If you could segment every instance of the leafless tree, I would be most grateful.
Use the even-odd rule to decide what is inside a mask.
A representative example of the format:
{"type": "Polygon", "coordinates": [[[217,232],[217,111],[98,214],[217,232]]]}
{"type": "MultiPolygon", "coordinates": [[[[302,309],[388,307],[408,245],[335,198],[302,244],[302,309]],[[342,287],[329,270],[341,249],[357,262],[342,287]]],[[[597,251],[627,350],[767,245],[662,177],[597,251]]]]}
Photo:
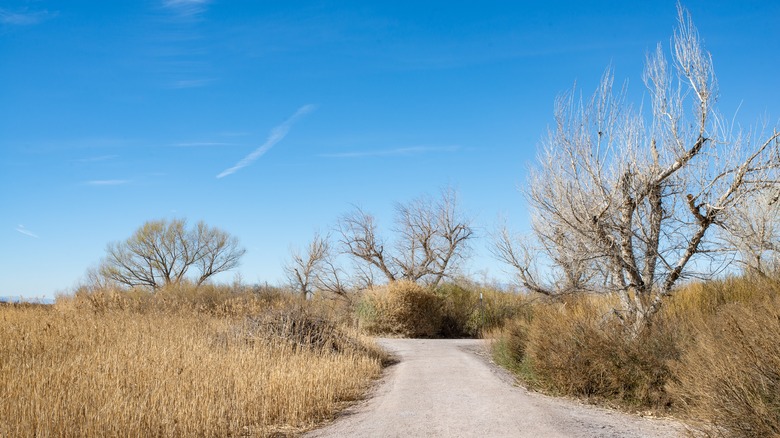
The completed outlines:
{"type": "Polygon", "coordinates": [[[544,230],[544,224],[535,224],[533,235],[518,236],[512,234],[506,226],[502,227],[497,235],[493,237],[494,243],[491,249],[494,256],[508,264],[515,270],[521,284],[529,291],[548,296],[555,296],[583,292],[597,292],[601,290],[596,280],[604,277],[598,275],[598,265],[581,256],[586,252],[580,239],[573,239],[562,230],[544,230]],[[546,261],[539,260],[545,256],[546,261]]]}
{"type": "MultiPolygon", "coordinates": [[[[718,93],[710,56],[703,47],[688,12],[679,7],[679,25],[672,38],[673,65],[669,66],[661,45],[648,57],[643,78],[649,92],[650,108],[634,108],[626,102],[626,86],[615,91],[612,72],[607,72],[590,100],[578,98],[575,89],[555,100],[555,122],[545,139],[538,166],[531,173],[526,194],[533,218],[538,251],[548,260],[573,273],[571,284],[577,284],[581,267],[588,267],[584,284],[596,284],[619,295],[622,305],[615,313],[637,332],[645,327],[681,278],[699,271],[704,257],[711,256],[714,249],[711,229],[722,226],[742,200],[767,187],[777,187],[780,144],[778,130],[734,134],[723,123],[714,105],[718,93]]],[[[545,283],[534,276],[533,262],[538,256],[516,249],[510,238],[495,252],[522,271],[521,279],[531,290],[545,283]]],[[[546,284],[543,288],[555,291],[557,284],[546,284]]]]}
{"type": "Polygon", "coordinates": [[[376,268],[371,264],[365,263],[360,259],[353,259],[351,261],[351,288],[354,290],[365,290],[374,288],[377,284],[377,279],[378,273],[376,268]]]}
{"type": "Polygon", "coordinates": [[[351,256],[367,265],[363,270],[367,278],[372,278],[372,269],[376,269],[390,281],[402,279],[433,285],[439,285],[445,277],[450,276],[467,249],[467,243],[473,236],[473,231],[467,219],[463,218],[458,210],[456,192],[450,188],[442,191],[440,198],[435,201],[427,197],[422,197],[405,204],[397,204],[394,232],[397,236],[393,245],[388,247],[384,239],[378,235],[376,223],[374,217],[357,207],[338,221],[338,227],[344,251],[351,256]]]}
{"type": "Polygon", "coordinates": [[[347,273],[336,260],[337,254],[330,253],[323,261],[320,269],[319,269],[315,278],[315,286],[317,290],[330,294],[337,297],[348,298],[350,291],[369,287],[371,286],[356,287],[355,277],[350,277],[347,273]]]}
{"type": "Polygon", "coordinates": [[[139,286],[155,289],[171,284],[179,283],[186,279],[199,285],[215,274],[229,270],[237,266],[245,250],[239,246],[238,240],[223,231],[200,222],[192,229],[187,229],[186,220],[175,219],[170,221],[164,220],[150,221],[141,226],[127,241],[111,243],[107,248],[107,256],[103,261],[99,270],[101,275],[120,284],[132,287],[139,286]],[[193,276],[188,274],[193,267],[198,272],[193,276]]]}
{"type": "Polygon", "coordinates": [[[324,271],[332,266],[329,236],[322,236],[317,232],[314,237],[303,254],[298,250],[291,250],[291,259],[284,267],[284,271],[292,287],[301,294],[304,299],[311,296],[314,292],[315,283],[323,277],[324,271]]]}
{"type": "Polygon", "coordinates": [[[744,199],[734,210],[732,215],[726,218],[724,229],[722,234],[725,242],[739,253],[738,259],[744,266],[745,272],[749,275],[768,276],[774,274],[780,274],[780,189],[764,190],[744,199]]]}
{"type": "Polygon", "coordinates": [[[119,286],[116,282],[102,273],[102,265],[98,265],[90,266],[86,271],[79,283],[79,289],[92,291],[103,290],[108,290],[119,286]]]}

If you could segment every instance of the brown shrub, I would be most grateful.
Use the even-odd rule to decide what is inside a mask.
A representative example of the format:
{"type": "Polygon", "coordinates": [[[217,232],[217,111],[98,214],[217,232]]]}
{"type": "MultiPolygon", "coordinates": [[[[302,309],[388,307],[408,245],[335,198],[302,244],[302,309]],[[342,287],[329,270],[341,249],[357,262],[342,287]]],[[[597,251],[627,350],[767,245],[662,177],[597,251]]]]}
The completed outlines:
{"type": "Polygon", "coordinates": [[[689,284],[677,291],[664,305],[651,326],[638,336],[624,329],[611,312],[617,303],[610,295],[569,297],[564,300],[538,300],[526,312],[493,334],[495,359],[513,370],[528,384],[554,393],[581,396],[633,408],[685,411],[691,419],[702,421],[707,432],[717,436],[780,436],[780,282],[771,278],[728,278],[721,280],[689,284]]]}
{"type": "Polygon", "coordinates": [[[780,341],[780,298],[774,293],[759,302],[751,304],[727,304],[696,333],[696,340],[672,369],[678,379],[668,386],[671,393],[692,418],[708,423],[705,428],[714,435],[741,437],[780,436],[780,341]]]}
{"type": "Polygon", "coordinates": [[[262,314],[248,317],[234,329],[234,335],[246,343],[254,343],[259,342],[275,344],[285,344],[297,350],[306,349],[319,353],[355,354],[364,355],[385,362],[389,359],[385,352],[371,343],[366,343],[357,334],[355,330],[350,329],[323,315],[317,308],[311,309],[299,306],[284,308],[272,309],[262,314]]]}
{"type": "Polygon", "coordinates": [[[780,295],[780,283],[779,279],[755,277],[750,278],[740,277],[732,277],[724,279],[689,284],[676,291],[671,298],[664,304],[662,317],[671,317],[682,322],[686,321],[699,323],[718,312],[722,306],[737,303],[749,304],[762,300],[768,295],[780,295]],[[698,321],[691,321],[691,317],[695,317],[698,321]]]}
{"type": "Polygon", "coordinates": [[[504,341],[509,354],[512,361],[519,363],[523,362],[526,357],[529,338],[529,332],[531,324],[529,319],[523,318],[516,318],[506,323],[504,330],[504,341]]]}
{"type": "Polygon", "coordinates": [[[385,286],[366,292],[357,310],[361,323],[362,328],[369,334],[398,336],[416,338],[429,338],[437,336],[440,330],[442,317],[441,313],[442,303],[441,298],[432,291],[410,281],[394,281],[385,286]]]}
{"type": "Polygon", "coordinates": [[[669,375],[667,362],[678,355],[676,339],[672,332],[656,325],[638,336],[631,335],[611,314],[609,299],[582,297],[577,299],[571,299],[565,304],[544,304],[537,306],[527,334],[522,330],[516,330],[515,348],[525,348],[525,355],[540,385],[546,389],[556,393],[597,398],[632,407],[640,406],[665,407],[670,403],[664,387],[669,375]]]}
{"type": "Polygon", "coordinates": [[[440,297],[442,302],[441,309],[441,322],[440,335],[447,338],[468,337],[474,337],[478,335],[482,325],[483,325],[479,299],[479,294],[476,290],[452,283],[448,283],[441,286],[436,289],[436,294],[440,297]]]}

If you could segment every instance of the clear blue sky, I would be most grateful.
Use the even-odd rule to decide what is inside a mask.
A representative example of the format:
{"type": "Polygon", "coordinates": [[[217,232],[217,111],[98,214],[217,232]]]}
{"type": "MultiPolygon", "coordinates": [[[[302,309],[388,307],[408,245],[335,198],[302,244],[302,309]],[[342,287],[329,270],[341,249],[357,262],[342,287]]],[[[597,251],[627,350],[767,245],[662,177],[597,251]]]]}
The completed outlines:
{"type": "MultiPolygon", "coordinates": [[[[483,238],[504,214],[518,231],[527,229],[528,218],[518,188],[552,117],[553,98],[576,82],[589,91],[609,64],[619,80],[628,79],[634,98],[642,100],[641,70],[646,53],[660,41],[667,46],[676,20],[675,1],[423,2],[418,1],[348,2],[157,0],[135,1],[6,1],[0,7],[0,296],[49,297],[72,288],[87,268],[98,263],[108,242],[125,239],[147,219],[179,217],[204,221],[238,236],[248,251],[239,270],[245,282],[282,282],[281,266],[291,245],[305,245],[316,229],[325,230],[355,203],[390,224],[393,203],[453,185],[483,238]],[[288,121],[286,135],[276,128],[288,121]]],[[[750,123],[764,115],[774,122],[780,114],[780,26],[780,1],[691,1],[686,3],[714,60],[721,91],[721,111],[750,123]]],[[[506,280],[502,267],[488,256],[484,238],[474,242],[474,255],[466,270],[506,280]]]]}

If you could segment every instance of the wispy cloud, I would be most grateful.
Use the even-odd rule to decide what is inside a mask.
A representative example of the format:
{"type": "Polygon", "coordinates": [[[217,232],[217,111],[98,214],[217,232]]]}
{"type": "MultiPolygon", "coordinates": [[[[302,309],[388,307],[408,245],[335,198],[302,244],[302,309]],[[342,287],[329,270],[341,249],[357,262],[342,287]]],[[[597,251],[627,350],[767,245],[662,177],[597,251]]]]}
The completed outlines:
{"type": "Polygon", "coordinates": [[[24,225],[19,225],[14,229],[18,232],[24,235],[34,238],[39,238],[39,236],[31,231],[24,227],[24,225]]]}
{"type": "Polygon", "coordinates": [[[420,146],[378,150],[351,151],[351,152],[336,153],[320,154],[321,157],[334,158],[354,158],[375,157],[398,156],[408,156],[419,155],[429,153],[450,153],[460,151],[460,146],[453,145],[451,146],[420,146]]]}
{"type": "Polygon", "coordinates": [[[163,7],[170,10],[176,14],[183,17],[192,17],[200,14],[205,11],[206,7],[211,0],[163,0],[162,3],[163,7]]]}
{"type": "Polygon", "coordinates": [[[129,184],[132,181],[126,180],[120,180],[117,179],[113,180],[93,180],[85,182],[87,185],[98,186],[112,186],[129,184]]]}
{"type": "Polygon", "coordinates": [[[315,105],[309,104],[301,107],[289,118],[282,124],[272,129],[269,136],[263,145],[248,155],[236,164],[217,175],[217,179],[230,175],[243,168],[249,165],[264,154],[285,137],[295,122],[301,117],[315,109],[315,105]]]}
{"type": "Polygon", "coordinates": [[[45,20],[58,15],[45,10],[32,12],[28,11],[14,12],[0,7],[0,23],[5,25],[24,26],[37,24],[45,20]]]}

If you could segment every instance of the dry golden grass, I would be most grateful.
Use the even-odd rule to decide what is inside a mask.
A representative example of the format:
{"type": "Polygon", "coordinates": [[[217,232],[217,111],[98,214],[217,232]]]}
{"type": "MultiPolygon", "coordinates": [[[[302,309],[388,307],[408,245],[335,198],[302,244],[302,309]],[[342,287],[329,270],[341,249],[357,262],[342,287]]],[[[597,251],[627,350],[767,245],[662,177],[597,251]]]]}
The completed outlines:
{"type": "Polygon", "coordinates": [[[688,320],[690,341],[679,361],[672,364],[674,376],[667,388],[683,412],[692,420],[699,423],[707,435],[733,437],[780,436],[780,331],[780,282],[764,279],[732,279],[700,285],[695,289],[685,291],[671,307],[688,305],[692,302],[701,304],[698,312],[690,311],[696,317],[688,320]]]}
{"type": "Polygon", "coordinates": [[[697,333],[697,340],[673,367],[676,378],[671,381],[669,389],[689,417],[704,424],[704,430],[714,436],[751,437],[780,437],[780,342],[780,298],[771,296],[762,302],[749,305],[728,305],[697,333]]]}
{"type": "MultiPolygon", "coordinates": [[[[290,312],[280,325],[268,319],[226,316],[188,310],[154,311],[144,297],[135,301],[135,310],[120,310],[137,298],[107,295],[83,297],[60,301],[54,308],[1,307],[0,315],[0,436],[262,436],[277,432],[298,432],[330,417],[346,403],[359,398],[371,380],[380,374],[382,355],[339,330],[321,332],[340,339],[324,342],[315,341],[310,328],[302,332],[300,327],[319,327],[317,319],[302,325],[306,312],[290,312]]],[[[231,314],[229,299],[208,308],[231,314]]],[[[250,298],[242,297],[244,309],[255,306],[250,298]]]]}

